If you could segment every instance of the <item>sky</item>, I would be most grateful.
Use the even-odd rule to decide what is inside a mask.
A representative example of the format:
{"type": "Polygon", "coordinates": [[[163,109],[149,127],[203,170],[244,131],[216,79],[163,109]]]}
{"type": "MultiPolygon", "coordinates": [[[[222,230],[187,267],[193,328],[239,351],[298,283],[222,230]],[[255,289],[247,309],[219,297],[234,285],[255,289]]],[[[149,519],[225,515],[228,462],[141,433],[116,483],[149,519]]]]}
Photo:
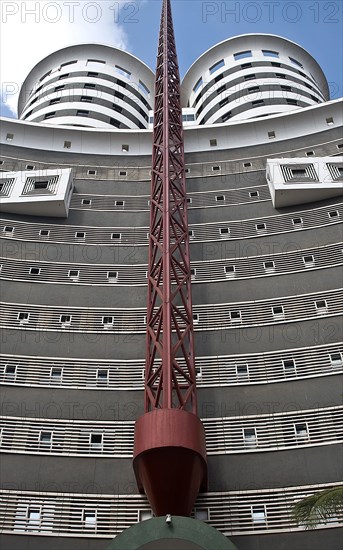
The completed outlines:
{"type": "MultiPolygon", "coordinates": [[[[1,92],[1,116],[16,118],[16,105],[21,84],[32,67],[50,53],[68,45],[95,42],[122,48],[135,55],[155,70],[157,43],[161,6],[161,0],[0,0],[0,32],[1,59],[0,70],[1,92]]],[[[283,36],[303,46],[320,64],[328,80],[332,100],[342,96],[343,51],[342,24],[343,0],[330,1],[320,0],[172,0],[173,17],[181,76],[183,76],[194,61],[210,47],[223,40],[243,33],[268,33],[283,36]]]]}

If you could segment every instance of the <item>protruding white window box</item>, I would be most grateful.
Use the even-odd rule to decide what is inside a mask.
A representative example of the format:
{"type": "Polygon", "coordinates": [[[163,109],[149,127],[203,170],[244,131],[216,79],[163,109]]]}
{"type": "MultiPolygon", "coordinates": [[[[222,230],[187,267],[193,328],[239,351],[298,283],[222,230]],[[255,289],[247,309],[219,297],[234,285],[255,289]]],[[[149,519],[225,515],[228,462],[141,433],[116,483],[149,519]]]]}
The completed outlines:
{"type": "Polygon", "coordinates": [[[50,217],[68,217],[69,209],[73,188],[73,179],[71,169],[58,169],[39,171],[33,170],[17,172],[0,173],[0,195],[1,211],[10,213],[26,215],[50,217]]]}
{"type": "Polygon", "coordinates": [[[266,176],[269,187],[274,208],[284,207],[328,199],[342,194],[343,178],[343,156],[334,156],[336,157],[292,158],[267,159],[267,163],[266,176]]]}

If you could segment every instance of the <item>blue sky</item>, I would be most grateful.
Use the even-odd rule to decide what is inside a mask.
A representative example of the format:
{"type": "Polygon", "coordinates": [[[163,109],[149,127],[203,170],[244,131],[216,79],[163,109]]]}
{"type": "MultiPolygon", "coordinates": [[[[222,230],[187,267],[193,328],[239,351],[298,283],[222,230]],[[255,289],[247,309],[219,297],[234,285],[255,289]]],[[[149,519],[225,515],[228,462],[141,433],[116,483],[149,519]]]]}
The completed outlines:
{"type": "MultiPolygon", "coordinates": [[[[17,94],[21,83],[30,69],[43,57],[64,46],[82,42],[101,42],[126,49],[155,69],[156,56],[161,4],[161,0],[99,0],[95,1],[85,0],[74,1],[68,0],[41,0],[37,2],[29,0],[13,0],[9,2],[1,1],[1,16],[2,56],[0,77],[2,82],[1,107],[3,116],[14,116],[17,94]],[[21,38],[16,49],[6,47],[16,33],[21,38]]],[[[183,76],[192,63],[207,49],[219,42],[233,36],[246,33],[269,33],[283,36],[300,44],[319,62],[328,80],[332,99],[342,96],[343,49],[342,34],[343,0],[330,1],[322,0],[223,0],[219,1],[201,0],[172,0],[173,14],[181,76],[183,76]]]]}

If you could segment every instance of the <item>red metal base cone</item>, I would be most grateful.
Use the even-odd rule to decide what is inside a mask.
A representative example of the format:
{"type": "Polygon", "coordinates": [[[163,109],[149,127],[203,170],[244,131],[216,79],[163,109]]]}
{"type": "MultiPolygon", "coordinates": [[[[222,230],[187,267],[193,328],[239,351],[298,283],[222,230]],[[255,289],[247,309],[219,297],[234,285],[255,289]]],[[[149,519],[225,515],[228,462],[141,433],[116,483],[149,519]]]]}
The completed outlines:
{"type": "Polygon", "coordinates": [[[136,423],[135,430],[135,441],[133,466],[140,492],[145,493],[156,516],[169,514],[181,516],[186,516],[190,515],[199,491],[207,491],[207,467],[205,434],[203,426],[199,418],[195,415],[180,409],[155,409],[139,418],[136,423]]]}

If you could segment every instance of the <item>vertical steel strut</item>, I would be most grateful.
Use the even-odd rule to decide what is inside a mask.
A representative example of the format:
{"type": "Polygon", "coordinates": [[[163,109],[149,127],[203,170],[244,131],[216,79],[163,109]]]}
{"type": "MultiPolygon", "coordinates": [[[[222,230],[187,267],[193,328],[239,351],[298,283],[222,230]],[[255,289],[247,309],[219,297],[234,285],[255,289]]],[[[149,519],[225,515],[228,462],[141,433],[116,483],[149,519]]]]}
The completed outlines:
{"type": "Polygon", "coordinates": [[[164,0],[163,5],[158,50],[155,86],[155,99],[152,168],[150,216],[147,319],[146,369],[145,388],[145,412],[158,408],[181,408],[196,413],[196,378],[194,354],[190,260],[186,194],[182,116],[180,97],[180,81],[171,10],[170,0],[164,0]]]}
{"type": "Polygon", "coordinates": [[[135,440],[133,464],[139,490],[147,495],[155,515],[190,515],[199,490],[207,490],[207,467],[205,435],[203,426],[197,415],[191,286],[191,281],[185,176],[182,113],[180,97],[180,81],[174,34],[170,0],[163,0],[156,73],[150,214],[147,319],[145,386],[145,414],[137,420],[135,428],[135,440]]]}

